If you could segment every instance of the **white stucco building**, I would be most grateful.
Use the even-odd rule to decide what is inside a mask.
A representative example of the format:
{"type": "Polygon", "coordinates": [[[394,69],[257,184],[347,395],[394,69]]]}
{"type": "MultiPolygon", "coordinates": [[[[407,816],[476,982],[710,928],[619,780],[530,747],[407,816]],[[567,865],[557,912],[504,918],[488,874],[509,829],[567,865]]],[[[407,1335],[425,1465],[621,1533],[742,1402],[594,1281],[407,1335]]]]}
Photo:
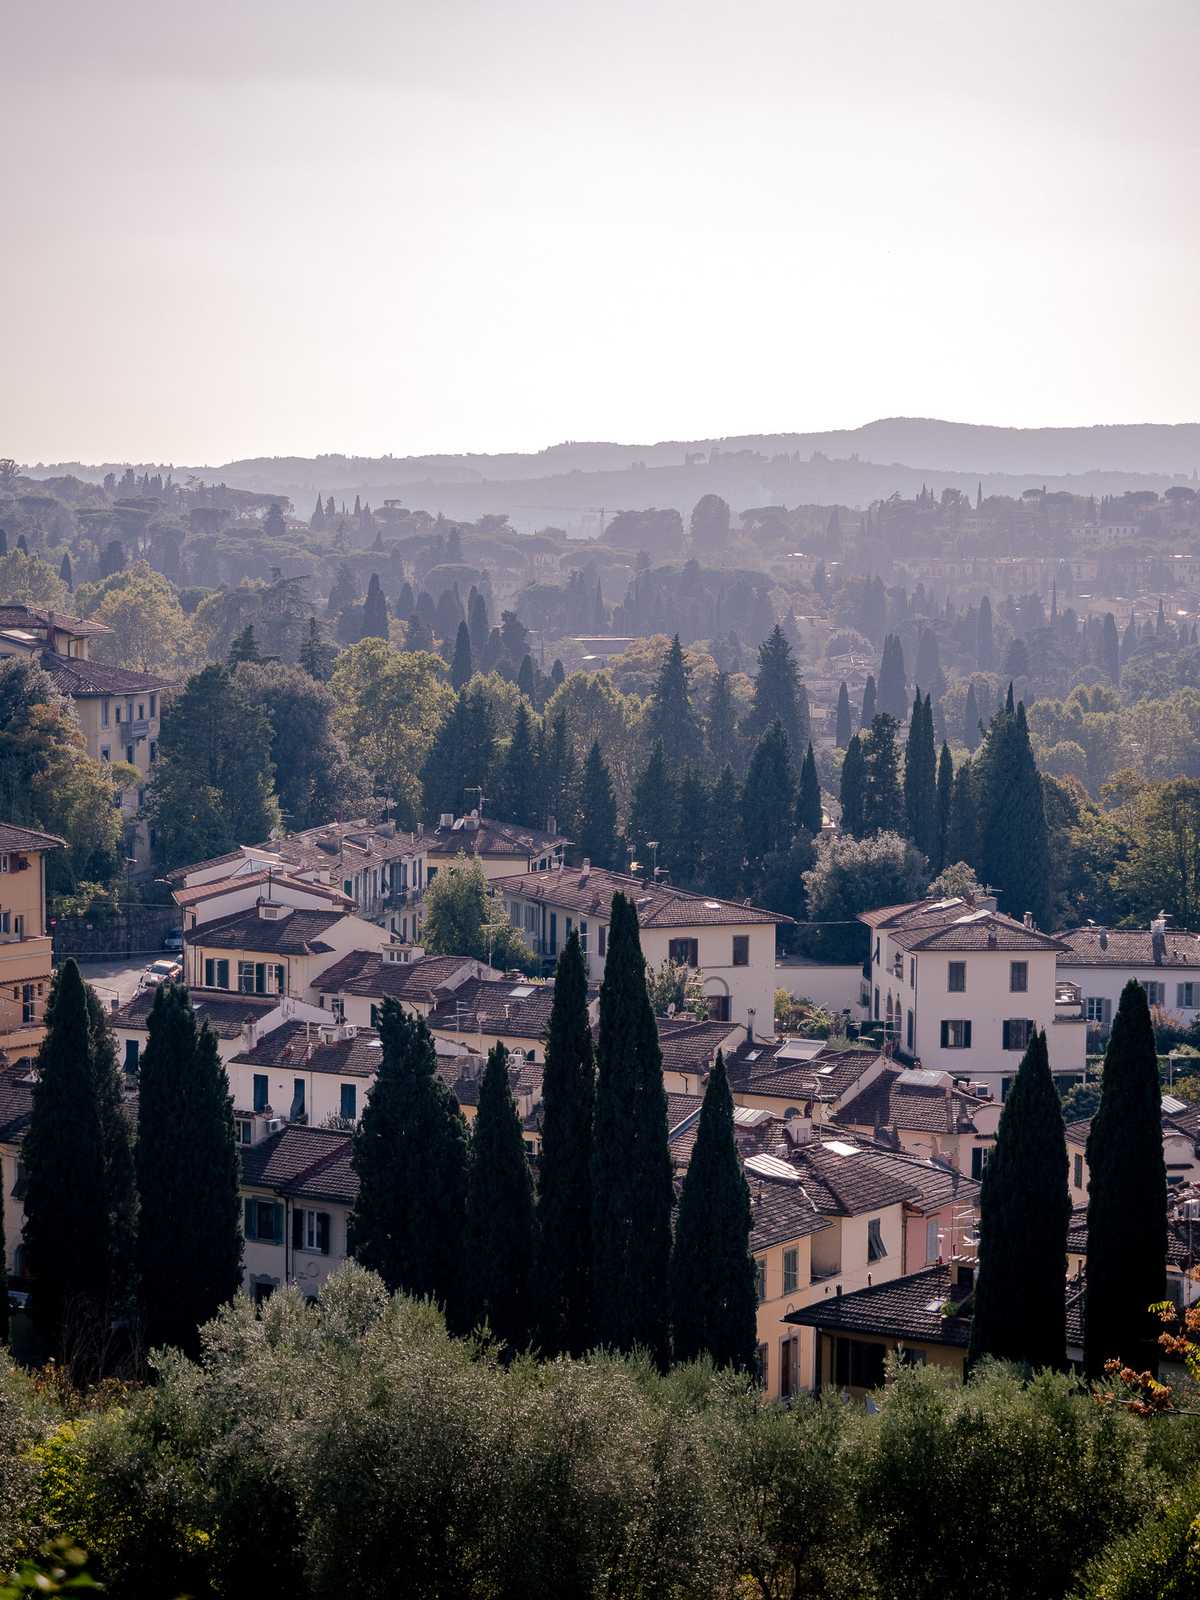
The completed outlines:
{"type": "Polygon", "coordinates": [[[1164,918],[1155,919],[1149,930],[1110,930],[1094,926],[1068,930],[1056,936],[1064,948],[1057,957],[1058,976],[1080,988],[1087,1024],[1105,1035],[1109,1031],[1125,984],[1134,979],[1145,987],[1150,1005],[1186,1027],[1200,1018],[1200,936],[1193,933],[1166,931],[1164,918]]]}

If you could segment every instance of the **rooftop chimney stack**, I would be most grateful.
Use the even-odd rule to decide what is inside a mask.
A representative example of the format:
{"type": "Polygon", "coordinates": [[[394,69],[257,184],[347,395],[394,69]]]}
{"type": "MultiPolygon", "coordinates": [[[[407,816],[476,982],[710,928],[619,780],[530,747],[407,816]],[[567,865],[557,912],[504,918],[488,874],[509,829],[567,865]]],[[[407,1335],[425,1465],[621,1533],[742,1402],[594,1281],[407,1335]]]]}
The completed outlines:
{"type": "Polygon", "coordinates": [[[1166,912],[1160,911],[1159,915],[1153,919],[1150,926],[1153,962],[1157,966],[1161,966],[1165,960],[1166,952],[1166,912]]]}
{"type": "Polygon", "coordinates": [[[1107,928],[1101,928],[1099,932],[1098,940],[1101,950],[1107,950],[1109,939],[1107,928]]]}

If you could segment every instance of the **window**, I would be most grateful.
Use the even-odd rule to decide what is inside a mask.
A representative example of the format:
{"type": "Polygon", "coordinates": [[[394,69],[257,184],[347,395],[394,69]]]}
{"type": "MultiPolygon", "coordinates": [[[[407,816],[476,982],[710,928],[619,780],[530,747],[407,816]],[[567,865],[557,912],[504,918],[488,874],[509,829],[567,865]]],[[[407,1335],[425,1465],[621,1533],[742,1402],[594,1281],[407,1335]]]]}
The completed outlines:
{"type": "Polygon", "coordinates": [[[784,1249],[783,1256],[783,1295],[790,1295],[797,1292],[799,1278],[798,1259],[799,1253],[797,1248],[784,1249]]]}
{"type": "Polygon", "coordinates": [[[732,939],[732,965],[736,967],[744,967],[749,965],[749,935],[734,935],[732,939]]]}
{"type": "Polygon", "coordinates": [[[246,993],[252,993],[254,989],[254,963],[247,961],[239,960],[237,965],[238,973],[237,992],[246,993]]]}
{"type": "Polygon", "coordinates": [[[710,1021],[730,1022],[731,997],[726,994],[714,994],[706,997],[707,1013],[710,1021]]]}
{"type": "Polygon", "coordinates": [[[942,1049],[965,1049],[971,1047],[972,1024],[970,1020],[942,1020],[940,1027],[940,1044],[942,1049]]]}
{"type": "Polygon", "coordinates": [[[1024,993],[1028,991],[1028,961],[1011,961],[1010,966],[1010,992],[1017,993],[1024,993]]]}
{"type": "Polygon", "coordinates": [[[100,752],[101,760],[108,763],[111,759],[111,752],[109,746],[102,746],[100,752]]]}
{"type": "Polygon", "coordinates": [[[370,1004],[370,1025],[372,1029],[378,1030],[381,1024],[382,1013],[380,1006],[373,1002],[370,1004]]]}
{"type": "Polygon", "coordinates": [[[256,1113],[263,1113],[268,1107],[269,1102],[268,1095],[268,1077],[264,1074],[253,1074],[253,1108],[256,1113]]]}
{"type": "Polygon", "coordinates": [[[676,938],[669,941],[669,957],[672,963],[684,965],[693,968],[698,967],[698,940],[689,938],[676,938]]]}
{"type": "Polygon", "coordinates": [[[839,1337],[835,1339],[834,1360],[834,1381],[839,1388],[875,1389],[883,1385],[886,1348],[883,1344],[870,1344],[859,1340],[839,1337]]]}
{"type": "Polygon", "coordinates": [[[131,743],[126,745],[125,750],[125,759],[128,765],[135,765],[135,745],[131,743]]]}
{"type": "Polygon", "coordinates": [[[755,1360],[756,1381],[763,1387],[767,1386],[769,1369],[768,1356],[768,1345],[762,1343],[756,1347],[755,1360]]]}
{"type": "Polygon", "coordinates": [[[1083,1168],[1083,1154],[1076,1153],[1073,1157],[1073,1180],[1074,1186],[1078,1189],[1082,1189],[1084,1185],[1083,1168]]]}
{"type": "Polygon", "coordinates": [[[302,1121],[305,1117],[305,1078],[293,1078],[293,1097],[289,1112],[289,1121],[302,1121]]]}
{"type": "Polygon", "coordinates": [[[1110,1015],[1110,1002],[1099,996],[1090,996],[1085,998],[1084,1004],[1086,1021],[1100,1025],[1107,1025],[1110,1015]]]}
{"type": "Polygon", "coordinates": [[[598,953],[601,958],[606,957],[607,949],[607,940],[608,930],[606,925],[600,924],[598,931],[598,953]]]}
{"type": "Polygon", "coordinates": [[[580,952],[586,963],[588,953],[588,941],[589,927],[586,919],[580,919],[578,932],[580,952]]]}
{"type": "Polygon", "coordinates": [[[330,1217],[328,1213],[304,1208],[293,1210],[292,1225],[292,1241],[294,1249],[327,1255],[330,1249],[330,1217]]]}
{"type": "Polygon", "coordinates": [[[121,721],[121,707],[120,703],[117,703],[114,708],[115,722],[119,725],[121,721]]]}
{"type": "Polygon", "coordinates": [[[1002,1048],[1009,1051],[1024,1050],[1028,1048],[1034,1029],[1034,1022],[1028,1019],[1008,1019],[1002,1023],[1002,1048]]]}
{"type": "Polygon", "coordinates": [[[13,917],[13,932],[19,938],[23,938],[25,933],[25,918],[23,913],[16,913],[13,917]]]}
{"type": "Polygon", "coordinates": [[[932,1264],[938,1261],[940,1257],[940,1228],[937,1218],[932,1218],[927,1221],[926,1256],[926,1264],[932,1264]]]}
{"type": "Polygon", "coordinates": [[[971,1178],[977,1182],[981,1179],[991,1153],[990,1147],[974,1146],[971,1152],[971,1178]]]}
{"type": "Polygon", "coordinates": [[[878,987],[875,987],[873,997],[873,1016],[874,1020],[879,1020],[880,1016],[880,992],[878,987]]]}
{"type": "Polygon", "coordinates": [[[962,993],[966,991],[966,961],[950,961],[948,965],[948,992],[962,993]]]}
{"type": "Polygon", "coordinates": [[[286,992],[286,972],[284,966],[277,964],[274,968],[274,974],[275,992],[281,995],[286,992]]]}
{"type": "Polygon", "coordinates": [[[780,1340],[780,1388],[781,1398],[788,1398],[797,1393],[800,1387],[799,1378],[799,1362],[800,1340],[795,1335],[780,1340]]]}
{"type": "Polygon", "coordinates": [[[11,931],[11,914],[8,910],[0,911],[0,934],[9,934],[11,931]]]}
{"type": "Polygon", "coordinates": [[[157,695],[153,692],[149,697],[149,715],[152,720],[157,714],[157,695]]]}
{"type": "MultiPolygon", "coordinates": [[[[558,947],[557,930],[557,924],[558,920],[556,912],[552,911],[549,914],[548,948],[551,955],[557,954],[558,947]]],[[[604,954],[604,931],[602,927],[600,937],[600,953],[604,954]]]]}
{"type": "Polygon", "coordinates": [[[131,1075],[136,1073],[138,1069],[140,1050],[140,1042],[135,1039],[126,1039],[124,1050],[124,1069],[126,1073],[131,1075]]]}
{"type": "Polygon", "coordinates": [[[250,1146],[253,1141],[253,1124],[249,1118],[242,1117],[235,1119],[237,1142],[243,1146],[250,1146]]]}
{"type": "Polygon", "coordinates": [[[357,1086],[353,1084],[340,1084],[340,1095],[339,1114],[344,1119],[354,1121],[357,1116],[357,1086]]]}
{"type": "Polygon", "coordinates": [[[204,963],[205,975],[205,987],[223,989],[227,990],[229,986],[229,963],[227,959],[218,959],[206,958],[204,963]]]}
{"type": "Polygon", "coordinates": [[[101,702],[101,727],[108,727],[110,723],[110,701],[105,697],[101,702]]]}
{"type": "Polygon", "coordinates": [[[909,1008],[906,1013],[906,1047],[909,1052],[912,1052],[914,1045],[914,1012],[909,1008]]]}
{"type": "Polygon", "coordinates": [[[277,1202],[248,1198],[245,1202],[245,1236],[247,1240],[277,1244],[282,1242],[282,1208],[277,1202]]]}
{"type": "Polygon", "coordinates": [[[868,1262],[874,1262],[887,1256],[888,1252],[882,1237],[881,1226],[881,1219],[876,1218],[868,1220],[868,1262]]]}
{"type": "Polygon", "coordinates": [[[22,984],[21,998],[22,1008],[22,1024],[27,1025],[32,1024],[36,1017],[36,992],[35,985],[31,983],[22,984]]]}
{"type": "Polygon", "coordinates": [[[267,963],[256,963],[254,970],[254,992],[260,995],[267,994],[267,963]]]}
{"type": "Polygon", "coordinates": [[[1194,1009],[1197,1003],[1196,996],[1198,985],[1194,982],[1185,982],[1177,985],[1177,1006],[1181,1008],[1194,1009]]]}
{"type": "Polygon", "coordinates": [[[766,1299],[766,1263],[764,1258],[755,1258],[755,1278],[756,1300],[760,1304],[766,1299]]]}
{"type": "Polygon", "coordinates": [[[909,965],[909,982],[910,988],[915,988],[915,968],[916,966],[915,957],[911,957],[909,965]]]}
{"type": "Polygon", "coordinates": [[[1146,981],[1145,987],[1148,1004],[1152,1006],[1163,1006],[1165,997],[1165,985],[1160,981],[1146,981]]]}
{"type": "Polygon", "coordinates": [[[874,955],[873,959],[875,964],[879,964],[881,959],[881,941],[878,935],[875,942],[874,955]]]}

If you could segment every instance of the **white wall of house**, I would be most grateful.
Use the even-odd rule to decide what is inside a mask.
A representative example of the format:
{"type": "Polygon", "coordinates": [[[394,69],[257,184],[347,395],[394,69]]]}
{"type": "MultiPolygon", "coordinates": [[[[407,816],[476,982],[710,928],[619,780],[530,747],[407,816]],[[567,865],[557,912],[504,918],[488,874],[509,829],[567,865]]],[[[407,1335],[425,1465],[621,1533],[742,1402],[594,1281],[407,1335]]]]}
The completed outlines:
{"type": "Polygon", "coordinates": [[[323,1070],[312,1070],[307,1064],[302,1041],[295,1060],[271,1066],[253,1064],[235,1056],[227,1065],[235,1113],[248,1115],[268,1109],[273,1116],[288,1120],[296,1098],[298,1084],[302,1085],[303,1113],[311,1127],[321,1127],[331,1117],[349,1116],[354,1120],[361,1116],[373,1079],[354,1074],[343,1075],[323,1070]],[[344,1090],[353,1105],[343,1100],[344,1090]]]}
{"type": "Polygon", "coordinates": [[[863,972],[861,963],[833,963],[785,959],[777,964],[776,987],[786,989],[795,999],[806,999],[833,1013],[849,1010],[854,1018],[862,1017],[861,996],[863,972]]]}
{"type": "MultiPolygon", "coordinates": [[[[253,1201],[256,1206],[273,1207],[279,1239],[245,1237],[243,1260],[243,1283],[248,1293],[261,1294],[289,1285],[297,1286],[306,1296],[315,1296],[328,1275],[346,1260],[349,1210],[346,1206],[323,1200],[294,1200],[263,1189],[243,1188],[244,1226],[247,1220],[245,1201],[253,1201]],[[328,1253],[294,1244],[295,1210],[328,1216],[328,1253]]],[[[301,1230],[305,1238],[320,1236],[316,1230],[310,1233],[306,1218],[301,1230]]],[[[257,1222],[251,1220],[249,1228],[257,1230],[257,1222]]],[[[259,1221],[266,1222],[261,1210],[257,1215],[259,1221]]]]}
{"type": "Polygon", "coordinates": [[[1189,1026],[1200,1018],[1200,972],[1195,968],[1174,968],[1167,964],[1138,966],[1096,965],[1072,963],[1068,957],[1059,959],[1058,970],[1060,978],[1076,984],[1083,994],[1085,1014],[1090,1024],[1108,1031],[1117,1010],[1122,990],[1129,981],[1135,980],[1145,986],[1150,1004],[1178,1018],[1183,1026],[1189,1026]]]}
{"type": "Polygon", "coordinates": [[[278,992],[275,969],[282,966],[284,976],[282,993],[315,1004],[320,999],[312,984],[324,971],[353,950],[381,948],[391,941],[387,930],[349,913],[321,933],[319,942],[329,949],[304,955],[254,950],[249,934],[244,948],[236,949],[205,946],[202,925],[187,941],[185,955],[185,980],[193,987],[214,987],[206,982],[205,960],[227,961],[229,965],[229,989],[236,993],[238,988],[238,962],[263,963],[267,968],[267,993],[278,992]]]}
{"type": "Polygon", "coordinates": [[[1051,1069],[1057,1074],[1082,1074],[1086,1055],[1086,1028],[1081,1021],[1056,1021],[1056,953],[1052,950],[1007,951],[1003,950],[929,951],[910,954],[883,929],[873,935],[871,970],[871,1017],[887,1022],[890,998],[894,1037],[901,1050],[920,1059],[922,1066],[983,1083],[999,1094],[1004,1079],[1014,1078],[1025,1049],[1025,1035],[1014,1024],[1029,1022],[1046,1031],[1051,1069]],[[1022,963],[1025,987],[1020,989],[1022,963]]]}
{"type": "MultiPolygon", "coordinates": [[[[251,908],[268,895],[266,883],[248,881],[249,875],[239,875],[227,879],[219,891],[214,891],[211,896],[184,909],[183,922],[185,932],[191,933],[197,927],[251,908]]],[[[270,887],[271,901],[302,909],[323,910],[337,909],[338,902],[332,899],[329,892],[315,885],[310,890],[295,884],[282,884],[275,882],[270,887]]]]}
{"type": "MultiPolygon", "coordinates": [[[[240,1033],[231,1037],[217,1036],[218,1055],[227,1068],[231,1060],[285,1021],[293,1020],[310,1021],[317,1025],[329,1025],[329,1016],[317,1006],[282,996],[280,1003],[264,1013],[240,1033]]],[[[136,1042],[138,1059],[146,1047],[148,1032],[146,1027],[132,1027],[118,1023],[114,1025],[113,1032],[118,1044],[118,1059],[120,1063],[136,1064],[127,1047],[136,1042]]],[[[199,1018],[203,1022],[203,1010],[199,1018]]]]}

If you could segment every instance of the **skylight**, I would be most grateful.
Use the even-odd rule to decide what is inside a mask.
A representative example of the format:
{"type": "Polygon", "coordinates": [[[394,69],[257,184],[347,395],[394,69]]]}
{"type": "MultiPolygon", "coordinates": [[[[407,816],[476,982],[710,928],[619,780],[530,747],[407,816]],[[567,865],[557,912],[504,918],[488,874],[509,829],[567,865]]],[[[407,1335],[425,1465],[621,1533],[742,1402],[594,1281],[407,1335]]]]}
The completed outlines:
{"type": "Polygon", "coordinates": [[[861,1153],[860,1148],[846,1142],[838,1140],[832,1140],[823,1142],[823,1148],[842,1157],[851,1157],[861,1153]]]}
{"type": "Polygon", "coordinates": [[[515,987],[509,991],[509,998],[525,998],[529,996],[533,993],[533,986],[524,984],[515,987]]]}
{"type": "Polygon", "coordinates": [[[795,1183],[800,1182],[800,1176],[790,1164],[774,1156],[761,1154],[748,1157],[744,1163],[744,1169],[757,1176],[795,1183]]]}

